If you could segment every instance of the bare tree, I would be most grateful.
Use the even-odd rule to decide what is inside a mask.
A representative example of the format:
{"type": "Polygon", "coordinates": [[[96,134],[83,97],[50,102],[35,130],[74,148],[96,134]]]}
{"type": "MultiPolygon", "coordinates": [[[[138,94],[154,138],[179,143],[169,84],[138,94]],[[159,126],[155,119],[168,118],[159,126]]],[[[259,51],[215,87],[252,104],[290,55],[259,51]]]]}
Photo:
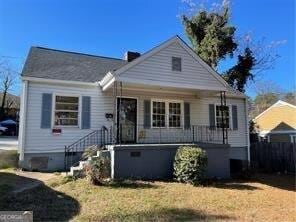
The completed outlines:
{"type": "Polygon", "coordinates": [[[268,42],[267,41],[265,37],[260,38],[262,39],[257,40],[253,38],[253,34],[251,31],[241,36],[237,37],[237,41],[239,42],[236,54],[242,54],[243,50],[246,48],[250,48],[254,55],[256,59],[256,61],[252,69],[252,70],[257,77],[259,75],[258,74],[263,72],[267,70],[273,69],[276,63],[277,59],[281,58],[279,57],[281,56],[277,54],[277,48],[282,45],[286,44],[287,40],[280,40],[268,42]]]}
{"type": "Polygon", "coordinates": [[[261,81],[257,81],[254,85],[253,87],[257,95],[259,95],[273,93],[279,96],[279,95],[284,93],[284,90],[275,82],[271,80],[263,80],[261,81]]]}
{"type": "Polygon", "coordinates": [[[16,77],[17,77],[17,73],[11,69],[9,63],[5,61],[1,60],[3,61],[0,61],[0,92],[2,96],[2,100],[0,108],[0,118],[1,120],[4,116],[7,108],[11,107],[12,103],[12,102],[7,99],[9,91],[11,90],[15,83],[16,77]]]}

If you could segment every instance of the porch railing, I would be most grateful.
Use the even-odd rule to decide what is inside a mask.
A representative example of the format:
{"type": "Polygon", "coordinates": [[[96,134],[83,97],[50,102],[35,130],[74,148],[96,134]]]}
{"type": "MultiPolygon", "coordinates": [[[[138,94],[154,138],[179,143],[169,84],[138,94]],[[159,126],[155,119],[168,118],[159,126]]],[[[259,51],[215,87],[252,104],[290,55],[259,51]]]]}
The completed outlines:
{"type": "Polygon", "coordinates": [[[223,136],[221,128],[206,126],[208,125],[192,125],[189,127],[177,127],[173,128],[159,127],[146,127],[143,125],[137,125],[136,127],[132,124],[121,124],[117,127],[108,127],[103,126],[100,130],[95,130],[68,146],[65,146],[65,170],[82,160],[81,155],[85,150],[87,148],[93,146],[104,149],[106,145],[117,144],[130,144],[134,143],[141,144],[166,144],[179,143],[177,144],[186,143],[208,143],[223,144],[223,136]]]}
{"type": "Polygon", "coordinates": [[[146,127],[143,125],[137,125],[135,130],[134,124],[121,124],[117,127],[114,127],[113,134],[113,141],[118,144],[128,143],[149,144],[155,144],[178,143],[198,143],[196,142],[205,143],[210,143],[223,144],[223,134],[221,128],[206,126],[208,125],[192,125],[189,127],[176,127],[172,128],[164,127],[146,127]]]}

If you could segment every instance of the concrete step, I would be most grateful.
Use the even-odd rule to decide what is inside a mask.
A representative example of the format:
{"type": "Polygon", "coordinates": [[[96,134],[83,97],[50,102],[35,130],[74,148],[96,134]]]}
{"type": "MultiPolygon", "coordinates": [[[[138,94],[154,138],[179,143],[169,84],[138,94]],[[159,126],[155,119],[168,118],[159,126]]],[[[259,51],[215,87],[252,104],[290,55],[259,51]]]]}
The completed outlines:
{"type": "Polygon", "coordinates": [[[87,165],[89,162],[89,160],[84,160],[86,161],[79,161],[79,167],[81,167],[83,169],[85,165],[87,165]]]}
{"type": "Polygon", "coordinates": [[[84,174],[84,166],[89,162],[87,161],[80,161],[78,166],[72,166],[70,169],[70,173],[69,171],[68,176],[79,177],[83,176],[84,174]]]}
{"type": "Polygon", "coordinates": [[[110,158],[110,152],[107,150],[99,150],[101,151],[97,151],[97,155],[90,157],[86,160],[80,161],[79,162],[78,166],[73,166],[70,168],[70,172],[68,172],[64,175],[67,176],[80,177],[84,175],[84,167],[92,160],[96,158],[102,158],[100,157],[106,158],[110,158]]]}

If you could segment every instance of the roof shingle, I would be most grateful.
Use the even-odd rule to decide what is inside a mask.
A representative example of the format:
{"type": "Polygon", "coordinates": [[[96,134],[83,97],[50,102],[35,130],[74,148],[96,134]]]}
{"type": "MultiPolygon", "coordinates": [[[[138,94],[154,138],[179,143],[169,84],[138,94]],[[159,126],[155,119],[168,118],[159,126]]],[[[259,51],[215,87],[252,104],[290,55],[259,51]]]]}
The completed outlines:
{"type": "Polygon", "coordinates": [[[39,47],[31,47],[31,48],[22,72],[22,76],[27,77],[33,77],[51,79],[62,80],[66,80],[88,82],[95,82],[101,80],[108,71],[112,71],[117,69],[125,65],[127,61],[120,59],[98,56],[83,54],[39,47]]]}

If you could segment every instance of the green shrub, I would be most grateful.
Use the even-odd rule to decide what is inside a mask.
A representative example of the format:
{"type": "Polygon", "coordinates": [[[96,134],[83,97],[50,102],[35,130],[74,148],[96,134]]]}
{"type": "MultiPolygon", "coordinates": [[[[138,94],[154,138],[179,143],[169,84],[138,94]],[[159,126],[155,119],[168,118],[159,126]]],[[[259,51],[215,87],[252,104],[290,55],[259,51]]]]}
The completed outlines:
{"type": "Polygon", "coordinates": [[[106,157],[95,157],[97,158],[92,158],[89,163],[84,167],[86,176],[91,183],[95,185],[102,185],[104,181],[104,179],[108,178],[110,174],[110,159],[106,157]]]}
{"type": "Polygon", "coordinates": [[[17,168],[18,166],[18,162],[19,156],[16,150],[7,150],[9,151],[3,150],[5,151],[0,151],[0,169],[11,168],[17,168]]]}
{"type": "Polygon", "coordinates": [[[178,148],[175,158],[174,163],[174,175],[177,180],[177,181],[182,182],[188,183],[195,184],[195,185],[203,183],[206,177],[207,157],[206,152],[201,149],[197,147],[191,146],[182,146],[178,148]]]}

